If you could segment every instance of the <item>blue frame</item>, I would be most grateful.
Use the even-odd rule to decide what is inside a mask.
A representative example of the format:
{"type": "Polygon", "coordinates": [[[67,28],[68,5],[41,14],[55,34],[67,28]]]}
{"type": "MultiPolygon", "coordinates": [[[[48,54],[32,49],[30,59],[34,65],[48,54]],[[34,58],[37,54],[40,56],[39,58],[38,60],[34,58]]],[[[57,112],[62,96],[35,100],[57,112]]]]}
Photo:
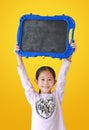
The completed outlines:
{"type": "Polygon", "coordinates": [[[57,16],[44,16],[29,14],[27,15],[23,15],[20,19],[20,23],[18,28],[17,39],[17,43],[19,47],[21,46],[22,36],[22,30],[23,22],[26,20],[62,20],[66,21],[66,22],[68,26],[67,33],[66,44],[66,48],[65,52],[61,53],[49,52],[25,52],[20,49],[18,52],[18,53],[20,56],[29,57],[43,56],[47,56],[49,57],[62,59],[63,58],[67,58],[72,55],[72,54],[74,51],[74,50],[70,45],[68,42],[68,41],[67,37],[68,39],[70,29],[72,29],[72,33],[71,40],[74,41],[74,36],[75,22],[72,17],[64,15],[64,14],[59,16],[55,15],[57,16]]]}

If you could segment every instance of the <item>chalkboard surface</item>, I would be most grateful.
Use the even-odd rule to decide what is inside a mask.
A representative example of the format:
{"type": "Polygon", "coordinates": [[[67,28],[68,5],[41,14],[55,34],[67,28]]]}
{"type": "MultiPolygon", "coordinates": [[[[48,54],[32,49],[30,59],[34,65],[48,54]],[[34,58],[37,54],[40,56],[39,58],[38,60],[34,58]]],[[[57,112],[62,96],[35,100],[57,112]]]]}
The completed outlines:
{"type": "Polygon", "coordinates": [[[40,52],[56,52],[61,53],[65,51],[66,47],[67,30],[67,25],[66,21],[62,20],[58,21],[59,20],[25,20],[23,24],[22,35],[22,41],[21,48],[23,51],[40,52]]]}

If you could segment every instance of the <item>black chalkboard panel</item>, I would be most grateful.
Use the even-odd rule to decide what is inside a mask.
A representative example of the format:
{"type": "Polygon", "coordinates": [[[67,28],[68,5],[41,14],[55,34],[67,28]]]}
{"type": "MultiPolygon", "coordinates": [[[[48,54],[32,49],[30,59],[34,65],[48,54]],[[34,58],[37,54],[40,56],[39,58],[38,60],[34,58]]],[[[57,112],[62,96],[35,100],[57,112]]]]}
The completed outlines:
{"type": "Polygon", "coordinates": [[[60,21],[54,20],[42,20],[44,21],[40,20],[25,20],[23,24],[22,39],[21,49],[24,51],[42,52],[57,52],[61,53],[65,51],[66,47],[66,43],[67,31],[67,23],[65,21],[61,20],[60,21]]]}

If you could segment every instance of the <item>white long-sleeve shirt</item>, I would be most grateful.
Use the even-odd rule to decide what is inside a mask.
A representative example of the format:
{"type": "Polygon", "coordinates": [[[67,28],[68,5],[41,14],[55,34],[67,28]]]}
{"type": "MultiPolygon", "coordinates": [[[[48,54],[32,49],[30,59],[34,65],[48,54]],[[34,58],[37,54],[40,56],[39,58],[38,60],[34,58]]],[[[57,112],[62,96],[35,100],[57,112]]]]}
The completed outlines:
{"type": "Polygon", "coordinates": [[[50,94],[40,94],[34,91],[34,89],[28,77],[25,69],[23,65],[23,64],[19,66],[18,67],[18,72],[20,76],[22,84],[22,85],[25,90],[26,97],[32,108],[32,126],[31,130],[65,130],[64,120],[63,117],[61,108],[61,104],[63,99],[64,92],[64,88],[66,80],[66,76],[68,69],[70,65],[70,63],[69,61],[65,59],[60,70],[60,72],[58,76],[58,82],[57,80],[56,90],[50,94]]]}

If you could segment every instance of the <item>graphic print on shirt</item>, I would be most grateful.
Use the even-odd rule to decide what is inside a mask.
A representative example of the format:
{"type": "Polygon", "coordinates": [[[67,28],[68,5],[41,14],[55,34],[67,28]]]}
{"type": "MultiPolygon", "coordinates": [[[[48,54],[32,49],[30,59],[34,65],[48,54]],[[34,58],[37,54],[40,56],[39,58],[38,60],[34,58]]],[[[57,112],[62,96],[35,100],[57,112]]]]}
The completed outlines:
{"type": "Polygon", "coordinates": [[[44,118],[47,119],[52,116],[53,113],[55,109],[55,102],[53,97],[52,96],[44,100],[42,97],[39,101],[36,102],[36,110],[39,115],[44,118]]]}

